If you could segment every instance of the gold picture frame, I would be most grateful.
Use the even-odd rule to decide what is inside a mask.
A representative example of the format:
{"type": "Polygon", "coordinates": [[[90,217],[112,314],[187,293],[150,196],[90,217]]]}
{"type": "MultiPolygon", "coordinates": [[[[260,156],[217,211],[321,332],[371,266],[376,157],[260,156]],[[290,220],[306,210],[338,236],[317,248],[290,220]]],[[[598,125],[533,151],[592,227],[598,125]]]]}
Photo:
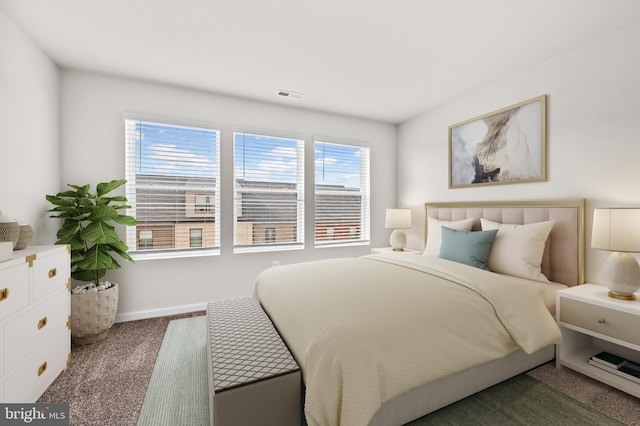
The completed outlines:
{"type": "Polygon", "coordinates": [[[546,181],[546,95],[542,95],[496,111],[449,126],[449,189],[491,185],[546,181]]]}

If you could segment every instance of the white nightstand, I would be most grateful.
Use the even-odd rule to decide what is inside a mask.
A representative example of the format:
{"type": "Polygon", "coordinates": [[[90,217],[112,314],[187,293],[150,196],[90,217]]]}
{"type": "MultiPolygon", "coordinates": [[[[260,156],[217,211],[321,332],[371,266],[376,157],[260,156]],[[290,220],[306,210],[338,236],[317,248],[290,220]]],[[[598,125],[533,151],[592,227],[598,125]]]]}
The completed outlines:
{"type": "Polygon", "coordinates": [[[375,248],[371,248],[371,254],[376,254],[397,253],[406,253],[419,254],[422,252],[417,250],[406,248],[405,247],[403,251],[398,251],[394,252],[391,247],[379,247],[375,248]]]}
{"type": "Polygon", "coordinates": [[[640,300],[632,301],[619,300],[608,297],[608,287],[592,284],[583,284],[557,292],[557,308],[556,317],[563,336],[562,343],[556,346],[556,368],[567,367],[640,398],[640,384],[592,366],[588,362],[590,357],[601,351],[606,351],[640,364],[640,300]]]}

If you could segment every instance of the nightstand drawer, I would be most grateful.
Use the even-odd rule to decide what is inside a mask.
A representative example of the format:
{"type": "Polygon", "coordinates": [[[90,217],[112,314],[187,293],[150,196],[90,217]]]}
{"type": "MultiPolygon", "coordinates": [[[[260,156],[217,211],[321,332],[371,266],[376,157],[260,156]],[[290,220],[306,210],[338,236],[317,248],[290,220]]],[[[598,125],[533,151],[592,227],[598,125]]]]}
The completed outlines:
{"type": "Polygon", "coordinates": [[[640,328],[640,316],[592,304],[561,297],[560,300],[560,321],[590,330],[601,334],[619,339],[633,344],[640,345],[640,333],[637,332],[640,328]]]}

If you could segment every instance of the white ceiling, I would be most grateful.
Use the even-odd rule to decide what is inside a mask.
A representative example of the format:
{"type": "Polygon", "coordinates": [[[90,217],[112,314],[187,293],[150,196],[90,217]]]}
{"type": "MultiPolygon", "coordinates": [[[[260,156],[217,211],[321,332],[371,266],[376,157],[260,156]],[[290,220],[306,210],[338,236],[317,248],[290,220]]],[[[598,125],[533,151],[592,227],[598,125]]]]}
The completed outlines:
{"type": "Polygon", "coordinates": [[[45,52],[61,67],[136,78],[236,96],[398,123],[460,95],[638,21],[640,17],[640,0],[228,0],[0,0],[0,8],[45,52]],[[276,96],[279,89],[305,93],[301,100],[276,96]]]}

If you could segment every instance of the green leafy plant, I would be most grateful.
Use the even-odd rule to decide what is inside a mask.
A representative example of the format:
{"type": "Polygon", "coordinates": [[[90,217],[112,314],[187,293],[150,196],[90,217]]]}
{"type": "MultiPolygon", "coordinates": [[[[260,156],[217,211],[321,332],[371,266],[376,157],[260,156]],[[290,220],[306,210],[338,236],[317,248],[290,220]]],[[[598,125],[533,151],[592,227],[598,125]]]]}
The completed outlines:
{"type": "Polygon", "coordinates": [[[120,210],[129,208],[126,197],[120,196],[107,196],[107,194],[125,184],[127,180],[122,179],[99,183],[94,194],[90,192],[90,184],[81,186],[68,184],[74,190],[69,190],[52,195],[46,195],[46,199],[56,207],[47,211],[58,213],[49,217],[64,219],[63,225],[58,231],[56,244],[69,244],[71,248],[71,266],[72,278],[81,281],[93,282],[97,286],[108,270],[121,268],[113,254],[133,262],[128,253],[128,246],[121,240],[112,223],[116,223],[131,226],[137,223],[134,217],[119,213],[120,210]]]}

